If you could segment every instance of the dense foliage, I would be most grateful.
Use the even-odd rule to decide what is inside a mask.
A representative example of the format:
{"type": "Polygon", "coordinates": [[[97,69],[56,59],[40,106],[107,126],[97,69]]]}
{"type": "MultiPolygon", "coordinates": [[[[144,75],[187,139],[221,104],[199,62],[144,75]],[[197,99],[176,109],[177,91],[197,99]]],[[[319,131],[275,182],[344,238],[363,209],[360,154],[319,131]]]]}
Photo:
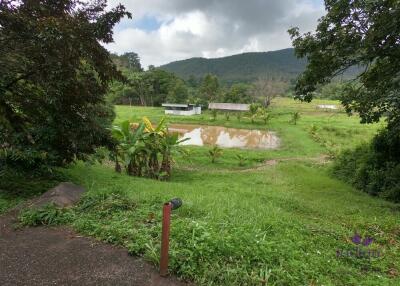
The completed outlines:
{"type": "Polygon", "coordinates": [[[126,104],[146,106],[161,106],[161,104],[171,100],[171,102],[176,102],[180,100],[184,100],[184,103],[187,95],[186,87],[181,80],[171,73],[158,69],[152,68],[146,71],[122,68],[121,71],[127,80],[123,82],[115,81],[110,85],[110,91],[108,96],[109,101],[115,104],[126,104]]]}
{"type": "Polygon", "coordinates": [[[114,54],[110,54],[113,61],[117,66],[120,70],[137,71],[143,71],[143,69],[141,65],[139,55],[136,53],[132,52],[128,52],[121,55],[114,54]]]}
{"type": "Polygon", "coordinates": [[[308,58],[308,66],[297,82],[296,89],[297,96],[307,101],[311,100],[318,85],[327,83],[335,76],[356,65],[363,66],[364,70],[359,76],[357,82],[352,82],[347,85],[346,94],[341,100],[349,114],[353,111],[359,112],[363,123],[377,122],[383,115],[387,116],[389,129],[396,133],[400,131],[400,35],[400,2],[388,0],[374,1],[352,0],[331,0],[325,2],[327,12],[326,16],[322,17],[315,33],[300,34],[296,27],[289,31],[293,39],[293,43],[297,56],[308,58]]]}
{"type": "MultiPolygon", "coordinates": [[[[201,105],[206,109],[209,102],[249,103],[258,102],[267,107],[271,102],[274,97],[284,94],[288,88],[289,83],[273,78],[261,77],[251,84],[241,83],[237,83],[230,85],[221,85],[219,79],[216,75],[210,74],[206,74],[203,79],[197,80],[193,77],[185,81],[178,77],[174,74],[158,68],[150,68],[146,71],[136,68],[130,69],[126,68],[127,62],[124,63],[121,59],[124,55],[120,56],[113,55],[113,59],[123,73],[127,80],[123,82],[119,81],[115,81],[111,84],[108,96],[108,101],[115,104],[124,104],[146,106],[161,106],[162,103],[189,103],[201,105]]],[[[133,66],[141,67],[139,59],[133,66]]]]}
{"type": "Polygon", "coordinates": [[[173,153],[177,150],[184,152],[178,145],[187,139],[179,139],[177,133],[169,133],[164,118],[154,128],[152,124],[145,116],[143,122],[138,125],[132,124],[128,121],[124,121],[118,126],[113,126],[113,135],[119,142],[113,154],[115,162],[115,167],[116,171],[121,172],[121,163],[128,175],[142,177],[146,177],[163,180],[169,179],[171,175],[173,159],[173,153]]]}
{"type": "Polygon", "coordinates": [[[174,73],[183,78],[188,80],[191,75],[195,78],[200,79],[210,73],[217,75],[222,82],[232,84],[232,83],[251,82],[261,76],[278,77],[288,80],[295,77],[304,70],[306,61],[295,58],[293,49],[286,49],[277,51],[262,53],[248,53],[213,59],[195,58],[174,62],[161,66],[160,68],[174,73]]]}
{"type": "Polygon", "coordinates": [[[399,134],[400,130],[400,2],[387,0],[375,1],[351,0],[353,1],[336,0],[334,1],[325,1],[327,15],[321,18],[316,33],[300,34],[297,28],[290,29],[297,56],[308,58],[308,64],[306,70],[298,79],[295,90],[298,98],[307,101],[311,101],[320,85],[330,82],[332,78],[355,65],[362,66],[364,70],[355,81],[343,83],[335,90],[348,113],[358,112],[362,123],[370,123],[377,122],[384,116],[387,120],[387,130],[380,133],[374,140],[371,145],[362,146],[355,150],[346,152],[339,158],[334,172],[344,180],[349,181],[359,188],[371,194],[379,194],[399,202],[400,192],[399,185],[400,181],[399,176],[400,157],[398,153],[400,146],[399,134]]]}
{"type": "MultiPolygon", "coordinates": [[[[261,77],[273,78],[274,80],[281,81],[288,83],[299,75],[306,68],[306,60],[295,58],[294,49],[286,49],[268,52],[256,52],[240,54],[226,57],[210,59],[202,58],[193,58],[169,63],[160,67],[162,69],[173,73],[186,80],[193,78],[199,80],[210,73],[219,77],[221,83],[230,85],[234,83],[250,83],[255,81],[261,77]]],[[[353,69],[345,73],[345,78],[353,77],[359,70],[353,69]]]]}
{"type": "Polygon", "coordinates": [[[104,96],[111,80],[121,78],[107,51],[100,43],[112,43],[112,28],[122,17],[130,15],[121,4],[112,10],[106,9],[106,1],[83,2],[76,0],[51,1],[47,0],[36,0],[12,1],[6,0],[0,2],[0,131],[0,165],[22,166],[29,169],[45,164],[50,166],[63,164],[91,153],[99,146],[112,145],[110,132],[106,129],[111,123],[114,115],[112,109],[105,104],[104,96]]]}
{"type": "Polygon", "coordinates": [[[400,135],[393,136],[386,130],[382,130],[374,139],[371,144],[365,144],[358,147],[354,150],[349,150],[344,152],[338,157],[333,170],[334,174],[340,178],[350,183],[356,187],[372,195],[377,195],[396,202],[400,202],[400,135]]]}
{"type": "Polygon", "coordinates": [[[341,81],[336,81],[338,82],[332,82],[325,85],[318,87],[313,96],[316,98],[325,99],[337,100],[341,100],[343,96],[344,98],[346,87],[346,83],[342,83],[341,81]]]}

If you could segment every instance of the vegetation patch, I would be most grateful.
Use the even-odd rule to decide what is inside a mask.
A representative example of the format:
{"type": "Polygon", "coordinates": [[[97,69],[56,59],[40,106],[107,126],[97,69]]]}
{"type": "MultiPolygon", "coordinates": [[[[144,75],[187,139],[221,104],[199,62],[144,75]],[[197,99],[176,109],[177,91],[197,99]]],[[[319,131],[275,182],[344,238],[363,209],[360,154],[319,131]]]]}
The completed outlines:
{"type": "Polygon", "coordinates": [[[333,170],[334,175],[347,182],[353,185],[357,188],[372,195],[382,197],[396,202],[400,202],[400,137],[389,136],[388,130],[383,130],[373,139],[372,143],[362,145],[352,150],[347,150],[341,154],[335,163],[333,170]]]}

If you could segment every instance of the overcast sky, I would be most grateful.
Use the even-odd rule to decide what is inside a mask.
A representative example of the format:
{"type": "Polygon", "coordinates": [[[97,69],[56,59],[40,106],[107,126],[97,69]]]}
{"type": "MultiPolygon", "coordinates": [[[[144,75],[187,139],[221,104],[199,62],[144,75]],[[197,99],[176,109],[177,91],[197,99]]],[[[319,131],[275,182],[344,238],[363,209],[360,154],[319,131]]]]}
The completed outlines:
{"type": "Polygon", "coordinates": [[[173,61],[195,57],[220,57],[244,52],[263,51],[268,51],[291,47],[291,43],[287,31],[291,26],[297,26],[304,32],[314,30],[318,20],[324,13],[323,0],[162,0],[110,0],[108,5],[113,6],[121,2],[133,15],[133,19],[124,19],[114,29],[115,43],[105,46],[111,51],[119,54],[132,51],[139,54],[143,66],[146,67],[151,64],[157,66],[173,61]]]}

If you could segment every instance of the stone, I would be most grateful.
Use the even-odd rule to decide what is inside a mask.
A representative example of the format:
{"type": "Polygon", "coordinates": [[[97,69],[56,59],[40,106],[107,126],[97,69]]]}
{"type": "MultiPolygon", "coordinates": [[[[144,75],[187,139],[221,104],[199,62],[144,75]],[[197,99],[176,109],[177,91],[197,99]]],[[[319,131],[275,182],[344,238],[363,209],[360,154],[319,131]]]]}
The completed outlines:
{"type": "Polygon", "coordinates": [[[32,206],[36,207],[40,207],[49,204],[54,204],[59,207],[63,208],[66,207],[70,207],[78,203],[82,195],[86,190],[81,186],[76,185],[70,182],[63,182],[55,187],[49,190],[43,194],[35,200],[33,202],[32,206]]]}

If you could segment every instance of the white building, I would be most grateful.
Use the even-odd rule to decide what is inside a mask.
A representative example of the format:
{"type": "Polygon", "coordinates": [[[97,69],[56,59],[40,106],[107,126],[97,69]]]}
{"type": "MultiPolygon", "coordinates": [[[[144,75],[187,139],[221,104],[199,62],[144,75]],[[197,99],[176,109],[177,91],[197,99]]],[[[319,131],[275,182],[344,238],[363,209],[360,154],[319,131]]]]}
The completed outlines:
{"type": "Polygon", "coordinates": [[[336,105],[328,104],[321,104],[316,106],[318,107],[316,108],[323,109],[329,109],[334,110],[338,109],[336,105]]]}
{"type": "Polygon", "coordinates": [[[165,114],[180,115],[190,116],[191,115],[201,114],[201,106],[197,106],[193,104],[179,104],[165,103],[161,105],[166,108],[165,109],[165,114]]]}
{"type": "Polygon", "coordinates": [[[251,105],[247,104],[228,103],[209,103],[209,107],[207,107],[211,110],[216,109],[214,110],[229,111],[249,111],[251,105]]]}

